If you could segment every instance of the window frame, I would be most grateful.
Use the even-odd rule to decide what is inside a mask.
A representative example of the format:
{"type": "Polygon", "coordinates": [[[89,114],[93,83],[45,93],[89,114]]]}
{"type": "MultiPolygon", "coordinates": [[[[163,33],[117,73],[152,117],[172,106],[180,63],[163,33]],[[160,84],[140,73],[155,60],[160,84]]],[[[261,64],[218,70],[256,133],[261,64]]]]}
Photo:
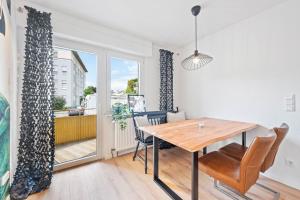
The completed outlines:
{"type": "Polygon", "coordinates": [[[106,73],[107,79],[107,84],[106,95],[107,93],[106,103],[107,113],[111,114],[112,110],[111,101],[111,59],[114,58],[118,58],[128,60],[137,61],[139,65],[138,70],[138,85],[139,83],[138,93],[140,94],[144,91],[143,88],[144,84],[143,83],[144,77],[143,77],[144,59],[143,57],[131,55],[129,54],[112,51],[108,51],[106,55],[106,67],[107,75],[106,73]]]}

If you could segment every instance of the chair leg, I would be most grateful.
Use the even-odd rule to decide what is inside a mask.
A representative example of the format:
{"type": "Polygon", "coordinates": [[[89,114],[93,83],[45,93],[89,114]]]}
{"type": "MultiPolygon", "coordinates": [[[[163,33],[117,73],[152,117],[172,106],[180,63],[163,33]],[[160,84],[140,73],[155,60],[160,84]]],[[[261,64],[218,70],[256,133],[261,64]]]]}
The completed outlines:
{"type": "Polygon", "coordinates": [[[137,155],[138,150],[140,142],[138,142],[136,148],[133,158],[133,160],[134,162],[137,155]]]}
{"type": "Polygon", "coordinates": [[[234,194],[246,200],[252,200],[252,199],[244,195],[239,193],[240,192],[235,191],[228,187],[224,185],[218,184],[218,181],[216,180],[214,180],[214,187],[221,192],[226,195],[235,200],[239,200],[240,199],[232,194],[234,194]],[[230,191],[227,191],[228,190],[230,191]]]}
{"type": "Polygon", "coordinates": [[[274,198],[272,199],[276,200],[279,200],[280,198],[280,192],[278,192],[266,186],[259,183],[257,183],[255,184],[266,190],[274,194],[274,198]]]}
{"type": "Polygon", "coordinates": [[[144,147],[145,153],[145,159],[144,163],[145,167],[145,174],[147,174],[147,146],[146,143],[144,147]]]}

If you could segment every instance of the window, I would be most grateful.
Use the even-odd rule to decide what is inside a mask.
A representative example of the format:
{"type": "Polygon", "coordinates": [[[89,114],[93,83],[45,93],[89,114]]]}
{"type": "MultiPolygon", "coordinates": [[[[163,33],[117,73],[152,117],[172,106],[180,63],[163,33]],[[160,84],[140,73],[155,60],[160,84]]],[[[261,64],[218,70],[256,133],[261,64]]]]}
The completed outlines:
{"type": "Polygon", "coordinates": [[[54,60],[56,58],[58,58],[58,53],[55,49],[53,53],[53,56],[54,60]]]}
{"type": "Polygon", "coordinates": [[[58,87],[58,79],[54,79],[54,84],[56,90],[58,87]]]}
{"type": "MultiPolygon", "coordinates": [[[[101,147],[98,135],[100,134],[101,128],[97,128],[98,124],[97,118],[98,110],[98,101],[96,92],[97,82],[97,68],[98,64],[97,57],[97,53],[84,52],[77,49],[72,49],[61,47],[54,47],[58,57],[53,59],[55,66],[55,70],[59,72],[54,76],[56,89],[54,93],[55,98],[54,111],[55,121],[54,125],[56,130],[55,134],[60,138],[68,133],[72,133],[72,136],[76,138],[75,142],[72,139],[59,142],[55,145],[55,169],[60,169],[84,162],[100,158],[100,153],[97,149],[101,147]],[[78,80],[79,76],[75,76],[76,74],[77,68],[83,68],[83,64],[85,70],[81,72],[84,78],[83,80],[78,80]],[[87,144],[88,141],[88,151],[86,147],[82,152],[78,147],[81,145],[87,144]],[[93,137],[86,139],[83,134],[93,135],[93,137]],[[71,147],[72,149],[73,155],[66,154],[71,147]],[[88,86],[93,87],[93,90],[85,90],[88,86]],[[80,124],[80,130],[74,131],[80,124]],[[78,88],[78,82],[82,83],[78,88]],[[77,66],[73,64],[77,62],[77,66]],[[61,123],[57,123],[60,119],[61,123]]],[[[83,44],[79,44],[73,41],[69,45],[76,47],[78,45],[79,47],[83,46],[86,50],[91,47],[83,44]]],[[[68,44],[69,42],[60,39],[55,41],[68,44]]],[[[92,47],[92,51],[97,50],[92,47]]]]}
{"type": "Polygon", "coordinates": [[[62,83],[62,89],[65,90],[67,89],[67,83],[63,82],[62,83]]]}
{"type": "Polygon", "coordinates": [[[62,73],[63,72],[67,72],[67,66],[61,66],[62,73]]]}
{"type": "Polygon", "coordinates": [[[131,60],[117,57],[111,57],[110,59],[111,73],[111,106],[117,103],[127,104],[127,95],[130,94],[139,94],[139,71],[140,65],[139,61],[135,60],[131,60]]]}

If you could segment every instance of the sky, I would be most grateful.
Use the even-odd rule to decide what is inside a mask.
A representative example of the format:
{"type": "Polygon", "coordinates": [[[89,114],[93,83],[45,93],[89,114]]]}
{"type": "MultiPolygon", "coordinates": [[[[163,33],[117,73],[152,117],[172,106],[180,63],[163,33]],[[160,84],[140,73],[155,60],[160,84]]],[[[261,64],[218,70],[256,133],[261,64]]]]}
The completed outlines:
{"type": "Polygon", "coordinates": [[[136,78],[138,78],[139,71],[138,70],[138,62],[136,61],[117,58],[112,57],[111,62],[111,89],[115,91],[121,90],[125,90],[126,89],[128,80],[136,78]]]}
{"type": "MultiPolygon", "coordinates": [[[[127,85],[127,81],[131,79],[138,78],[139,71],[138,70],[138,63],[137,61],[121,59],[120,58],[112,57],[111,60],[111,89],[115,91],[124,90],[126,89],[127,85]]],[[[89,86],[96,86],[97,80],[97,56],[94,54],[83,52],[78,52],[78,53],[86,67],[88,71],[88,73],[86,73],[86,87],[89,86]]]]}
{"type": "Polygon", "coordinates": [[[83,52],[78,52],[78,53],[86,68],[88,72],[86,74],[86,87],[89,86],[95,86],[96,88],[97,78],[97,58],[96,54],[89,53],[83,52]]]}

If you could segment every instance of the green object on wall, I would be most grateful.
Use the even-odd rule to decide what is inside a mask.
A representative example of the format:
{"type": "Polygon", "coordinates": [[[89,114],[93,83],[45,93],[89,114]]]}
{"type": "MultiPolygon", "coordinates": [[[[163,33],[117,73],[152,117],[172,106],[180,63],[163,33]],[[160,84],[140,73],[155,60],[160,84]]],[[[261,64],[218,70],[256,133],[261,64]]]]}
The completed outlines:
{"type": "Polygon", "coordinates": [[[8,194],[9,188],[9,180],[5,181],[5,176],[7,176],[7,173],[10,169],[9,163],[10,151],[9,145],[10,141],[10,133],[9,129],[10,121],[10,116],[9,104],[5,97],[4,96],[0,94],[0,185],[0,200],[4,200],[8,194]]]}

